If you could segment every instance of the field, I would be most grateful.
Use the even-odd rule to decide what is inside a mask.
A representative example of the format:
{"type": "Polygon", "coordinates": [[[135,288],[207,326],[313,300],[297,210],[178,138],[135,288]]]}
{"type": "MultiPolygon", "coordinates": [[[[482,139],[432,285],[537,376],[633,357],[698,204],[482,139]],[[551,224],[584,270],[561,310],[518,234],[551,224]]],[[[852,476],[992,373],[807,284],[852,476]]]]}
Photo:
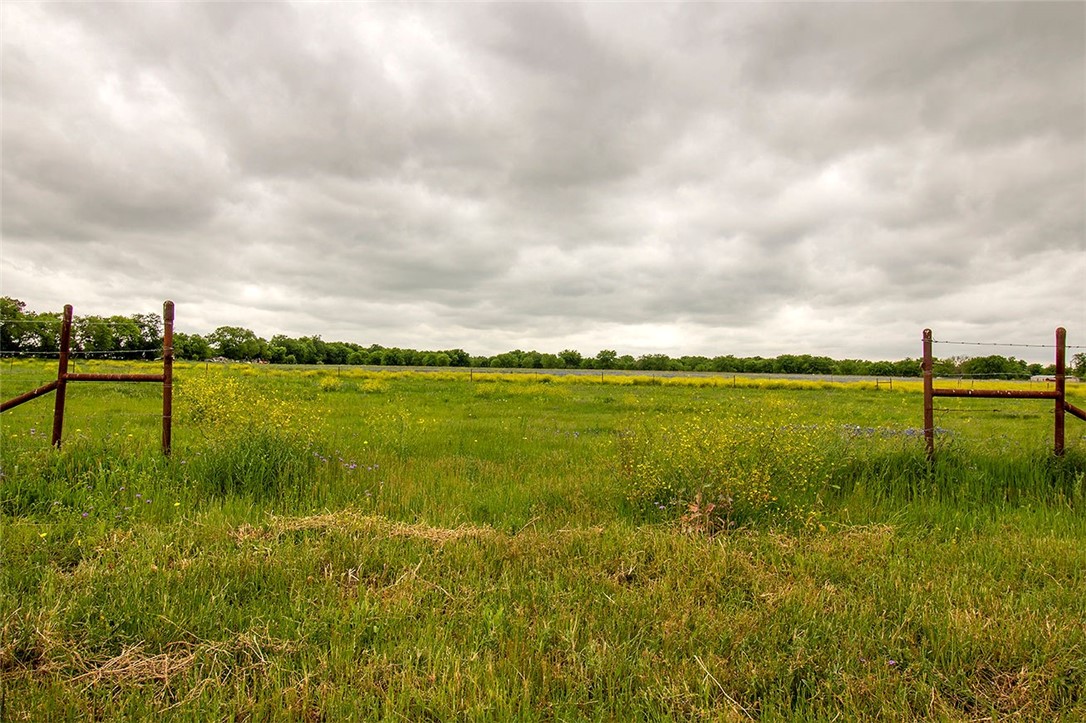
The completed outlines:
{"type": "MultiPolygon", "coordinates": [[[[51,395],[1,415],[0,720],[167,718],[185,720],[1086,720],[1086,424],[1068,416],[1067,456],[1051,457],[1051,402],[937,399],[938,455],[930,466],[923,455],[920,385],[697,378],[505,376],[191,364],[177,367],[173,456],[159,454],[160,387],[153,384],[71,384],[62,451],[50,449],[51,395]]],[[[0,363],[1,396],[7,399],[56,375],[46,362],[0,363]]],[[[153,365],[80,362],[79,371],[155,371],[153,365]]],[[[1079,384],[1068,395],[1082,408],[1086,392],[1079,384]]]]}

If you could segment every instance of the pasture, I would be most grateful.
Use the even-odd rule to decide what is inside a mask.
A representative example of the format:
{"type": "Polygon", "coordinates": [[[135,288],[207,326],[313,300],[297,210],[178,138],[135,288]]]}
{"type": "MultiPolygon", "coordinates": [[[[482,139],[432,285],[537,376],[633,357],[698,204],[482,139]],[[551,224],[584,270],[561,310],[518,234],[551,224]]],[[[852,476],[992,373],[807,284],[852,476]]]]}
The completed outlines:
{"type": "MultiPolygon", "coordinates": [[[[63,448],[50,449],[51,396],[1,415],[0,719],[359,720],[1081,720],[1086,714],[1086,426],[1069,417],[1066,457],[1051,457],[1051,402],[939,399],[936,463],[923,456],[920,383],[856,384],[701,377],[488,375],[177,364],[173,457],[159,454],[160,387],[153,384],[70,384],[63,448]]],[[[47,362],[3,361],[0,371],[4,399],[55,376],[47,362]]],[[[80,371],[139,371],[152,365],[79,361],[80,371]]],[[[1073,384],[1068,397],[1082,408],[1086,390],[1073,384]]]]}

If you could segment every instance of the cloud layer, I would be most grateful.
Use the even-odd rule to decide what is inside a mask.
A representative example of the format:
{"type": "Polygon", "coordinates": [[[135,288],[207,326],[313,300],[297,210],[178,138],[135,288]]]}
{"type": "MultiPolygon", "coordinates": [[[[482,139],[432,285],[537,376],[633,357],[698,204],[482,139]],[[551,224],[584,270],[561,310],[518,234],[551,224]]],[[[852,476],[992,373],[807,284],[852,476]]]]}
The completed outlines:
{"type": "Polygon", "coordinates": [[[84,314],[154,310],[166,296],[177,301],[180,329],[205,332],[225,323],[275,333],[424,348],[463,347],[477,354],[522,349],[754,355],[805,353],[882,358],[916,356],[923,326],[944,338],[1045,343],[1059,323],[1086,342],[1086,6],[1079,3],[891,4],[552,4],[8,4],[3,10],[3,292],[44,311],[72,302],[84,314]]]}

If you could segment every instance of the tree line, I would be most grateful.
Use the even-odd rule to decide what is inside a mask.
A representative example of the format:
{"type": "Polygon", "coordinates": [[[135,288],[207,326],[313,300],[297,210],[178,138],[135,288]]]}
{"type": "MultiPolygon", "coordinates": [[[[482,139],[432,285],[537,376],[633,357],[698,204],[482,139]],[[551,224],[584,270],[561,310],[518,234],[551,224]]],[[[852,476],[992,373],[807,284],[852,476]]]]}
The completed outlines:
{"type": "MultiPolygon", "coordinates": [[[[223,325],[207,335],[174,332],[174,352],[177,359],[201,361],[216,358],[238,361],[264,361],[277,364],[403,366],[558,370],[567,369],[744,373],[806,374],[843,376],[920,377],[921,359],[906,358],[898,361],[840,360],[824,356],[784,354],[776,357],[694,356],[671,357],[665,354],[621,355],[607,348],[590,357],[568,348],[556,354],[517,349],[492,356],[471,356],[461,348],[430,351],[322,340],[319,335],[294,338],[279,334],[265,340],[250,329],[223,325]]],[[[137,314],[128,316],[81,316],[73,318],[72,351],[104,358],[158,358],[162,344],[162,320],[158,314],[137,314]]],[[[62,314],[55,312],[33,312],[19,299],[0,298],[0,356],[47,355],[58,352],[62,314]]],[[[992,355],[980,357],[951,357],[934,359],[935,375],[1017,379],[1054,372],[1054,365],[1047,366],[1010,357],[992,355]]],[[[1074,355],[1072,372],[1086,376],[1086,354],[1074,355]]]]}

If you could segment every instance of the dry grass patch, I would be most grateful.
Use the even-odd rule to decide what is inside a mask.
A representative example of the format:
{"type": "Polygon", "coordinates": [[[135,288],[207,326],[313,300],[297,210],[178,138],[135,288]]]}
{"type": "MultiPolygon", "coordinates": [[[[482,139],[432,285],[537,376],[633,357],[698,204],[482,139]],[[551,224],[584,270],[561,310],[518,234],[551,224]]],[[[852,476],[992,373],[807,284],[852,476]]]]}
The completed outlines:
{"type": "Polygon", "coordinates": [[[354,510],[347,509],[329,513],[296,517],[270,516],[265,524],[254,526],[246,523],[232,531],[232,537],[239,542],[255,540],[275,539],[286,533],[301,531],[363,532],[378,536],[418,539],[440,544],[467,539],[495,539],[500,535],[494,529],[487,526],[462,525],[455,528],[434,527],[421,523],[410,524],[391,520],[381,516],[363,514],[354,510]]]}

